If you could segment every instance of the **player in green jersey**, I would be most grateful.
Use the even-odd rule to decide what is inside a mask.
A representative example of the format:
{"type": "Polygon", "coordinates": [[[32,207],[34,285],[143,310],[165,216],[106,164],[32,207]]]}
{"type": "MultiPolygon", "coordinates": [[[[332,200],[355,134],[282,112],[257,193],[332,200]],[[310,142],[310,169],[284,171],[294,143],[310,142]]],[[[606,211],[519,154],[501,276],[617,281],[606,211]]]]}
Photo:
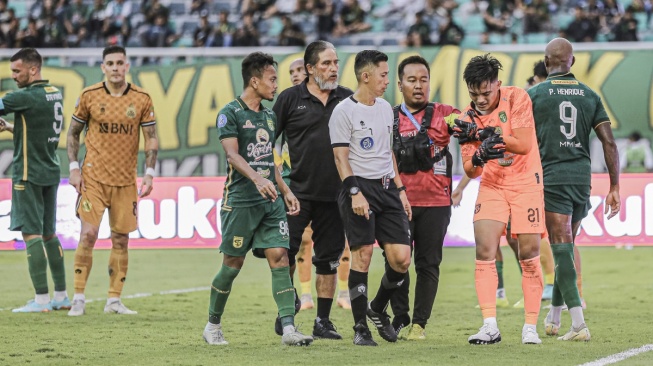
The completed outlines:
{"type": "Polygon", "coordinates": [[[219,113],[216,122],[220,140],[226,154],[228,165],[228,177],[225,185],[221,210],[222,243],[219,250],[224,254],[222,267],[212,281],[209,311],[209,319],[203,333],[206,342],[213,345],[226,345],[220,321],[233,283],[243,265],[247,253],[250,249],[256,257],[267,259],[272,275],[272,289],[283,329],[282,343],[288,345],[310,345],[314,338],[301,334],[294,325],[295,305],[295,291],[290,279],[288,258],[289,234],[284,202],[280,199],[280,193],[289,210],[288,215],[297,215],[299,211],[299,202],[276,171],[273,155],[276,120],[274,112],[260,104],[263,99],[272,101],[277,89],[276,63],[270,55],[255,51],[243,59],[242,68],[244,90],[240,97],[226,105],[219,113]]]}
{"type": "Polygon", "coordinates": [[[0,118],[0,131],[13,132],[14,150],[12,168],[12,189],[11,230],[20,230],[26,245],[29,272],[36,294],[35,299],[22,308],[14,309],[13,312],[48,312],[52,310],[70,309],[71,305],[66,293],[66,286],[63,253],[60,242],[55,233],[57,192],[60,180],[60,165],[56,152],[63,123],[63,99],[61,91],[41,78],[42,57],[34,48],[23,48],[11,57],[10,64],[13,78],[19,89],[4,96],[0,101],[0,115],[11,113],[15,116],[13,125],[0,118]],[[47,277],[48,263],[55,286],[54,298],[50,300],[47,277]]]}
{"type": "Polygon", "coordinates": [[[545,51],[545,63],[549,76],[545,81],[528,90],[532,103],[539,148],[542,162],[546,221],[555,263],[555,280],[551,308],[545,320],[546,335],[558,335],[563,304],[568,306],[572,322],[570,331],[557,339],[568,341],[590,341],[590,333],[585,323],[576,279],[577,275],[574,266],[574,241],[582,219],[587,215],[590,205],[591,164],[589,147],[591,130],[595,131],[602,144],[610,179],[610,188],[605,201],[605,213],[609,220],[620,211],[619,182],[619,159],[608,116],[598,95],[586,85],[576,79],[570,71],[575,60],[571,43],[564,38],[556,38],[547,45],[545,51]]]}

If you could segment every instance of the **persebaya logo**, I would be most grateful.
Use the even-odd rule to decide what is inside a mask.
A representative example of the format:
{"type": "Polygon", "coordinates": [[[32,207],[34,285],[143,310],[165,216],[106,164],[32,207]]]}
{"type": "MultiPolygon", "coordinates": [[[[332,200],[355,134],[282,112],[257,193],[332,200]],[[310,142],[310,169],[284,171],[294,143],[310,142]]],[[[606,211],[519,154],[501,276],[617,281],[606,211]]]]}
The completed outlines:
{"type": "Polygon", "coordinates": [[[240,248],[243,246],[244,238],[242,238],[244,237],[234,236],[233,241],[233,247],[236,248],[240,248]]]}
{"type": "Polygon", "coordinates": [[[131,118],[135,118],[136,116],[136,109],[134,104],[132,102],[127,109],[126,113],[127,117],[131,118]]]}
{"type": "Polygon", "coordinates": [[[505,112],[504,111],[500,111],[498,116],[499,116],[500,121],[503,123],[507,122],[507,116],[505,112]]]}
{"type": "Polygon", "coordinates": [[[272,119],[267,118],[269,119],[267,119],[267,124],[270,130],[273,131],[275,130],[275,126],[272,120],[272,119]]]}

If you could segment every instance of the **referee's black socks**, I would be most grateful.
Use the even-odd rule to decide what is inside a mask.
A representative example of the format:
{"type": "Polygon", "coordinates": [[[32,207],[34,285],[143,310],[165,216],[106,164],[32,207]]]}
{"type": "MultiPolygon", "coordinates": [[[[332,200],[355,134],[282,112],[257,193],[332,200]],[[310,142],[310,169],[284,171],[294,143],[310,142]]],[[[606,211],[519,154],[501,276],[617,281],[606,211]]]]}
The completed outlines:
{"type": "Polygon", "coordinates": [[[355,323],[363,322],[365,324],[367,308],[367,301],[368,273],[364,272],[360,272],[352,269],[351,268],[348,283],[352,311],[355,323]]]}
{"type": "Polygon", "coordinates": [[[371,301],[370,308],[375,312],[382,313],[389,302],[393,294],[403,283],[406,273],[400,273],[387,266],[378,291],[376,297],[371,301]]]}

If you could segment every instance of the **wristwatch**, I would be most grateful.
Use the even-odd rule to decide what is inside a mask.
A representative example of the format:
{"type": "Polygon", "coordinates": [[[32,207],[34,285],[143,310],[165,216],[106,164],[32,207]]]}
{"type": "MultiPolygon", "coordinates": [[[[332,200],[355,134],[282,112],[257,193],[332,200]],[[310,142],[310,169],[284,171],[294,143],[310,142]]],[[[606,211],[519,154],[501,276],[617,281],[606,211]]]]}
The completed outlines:
{"type": "Polygon", "coordinates": [[[406,191],[406,187],[404,186],[400,186],[402,187],[398,187],[397,190],[401,192],[402,191],[406,191]]]}
{"type": "Polygon", "coordinates": [[[354,186],[349,189],[349,193],[351,197],[352,196],[359,194],[357,193],[360,193],[360,188],[354,186]]]}

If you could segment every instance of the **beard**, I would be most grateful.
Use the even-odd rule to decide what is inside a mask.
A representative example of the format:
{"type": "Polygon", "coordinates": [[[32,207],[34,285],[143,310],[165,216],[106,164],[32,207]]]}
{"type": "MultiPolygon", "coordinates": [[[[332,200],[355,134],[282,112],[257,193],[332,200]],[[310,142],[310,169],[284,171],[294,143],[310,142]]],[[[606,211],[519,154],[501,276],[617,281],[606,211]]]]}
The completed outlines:
{"type": "Polygon", "coordinates": [[[338,85],[337,81],[332,82],[323,80],[320,76],[316,75],[315,74],[314,79],[320,90],[332,90],[336,89],[338,85]]]}

